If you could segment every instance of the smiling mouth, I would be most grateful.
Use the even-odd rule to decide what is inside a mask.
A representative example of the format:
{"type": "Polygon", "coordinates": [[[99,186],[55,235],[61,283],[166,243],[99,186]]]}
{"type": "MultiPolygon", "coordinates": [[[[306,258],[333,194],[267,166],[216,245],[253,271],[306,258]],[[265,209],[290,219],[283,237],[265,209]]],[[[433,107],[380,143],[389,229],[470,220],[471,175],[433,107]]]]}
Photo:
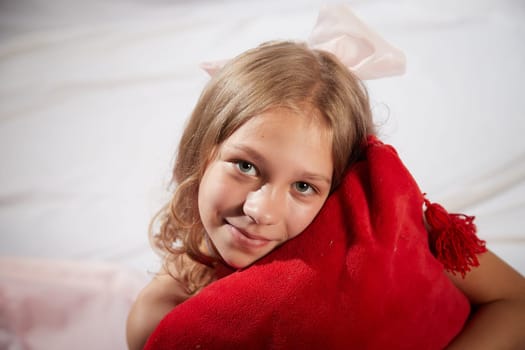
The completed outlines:
{"type": "Polygon", "coordinates": [[[272,241],[270,240],[252,235],[233,225],[227,222],[226,223],[234,240],[241,245],[250,248],[260,248],[266,246],[272,241]]]}

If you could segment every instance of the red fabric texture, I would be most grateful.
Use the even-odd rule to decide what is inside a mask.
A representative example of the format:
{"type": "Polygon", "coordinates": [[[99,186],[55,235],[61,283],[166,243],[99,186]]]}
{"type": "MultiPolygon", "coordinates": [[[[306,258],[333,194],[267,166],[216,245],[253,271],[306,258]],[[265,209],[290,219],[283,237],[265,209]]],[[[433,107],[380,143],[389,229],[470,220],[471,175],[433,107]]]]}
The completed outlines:
{"type": "Polygon", "coordinates": [[[236,272],[209,285],[196,296],[179,305],[164,318],[148,340],[145,349],[425,349],[443,349],[461,330],[470,313],[470,305],[465,296],[445,277],[443,264],[434,257],[429,247],[429,239],[423,219],[423,195],[393,148],[371,136],[363,157],[348,170],[341,184],[328,199],[320,213],[304,232],[247,268],[236,272]]]}

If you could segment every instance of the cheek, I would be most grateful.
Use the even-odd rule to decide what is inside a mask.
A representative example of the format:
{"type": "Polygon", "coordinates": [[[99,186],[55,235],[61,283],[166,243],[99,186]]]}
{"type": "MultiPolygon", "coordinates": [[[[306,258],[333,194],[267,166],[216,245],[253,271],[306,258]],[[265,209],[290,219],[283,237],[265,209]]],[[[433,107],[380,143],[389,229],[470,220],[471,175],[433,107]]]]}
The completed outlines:
{"type": "Polygon", "coordinates": [[[199,186],[198,195],[198,202],[199,210],[201,217],[206,217],[207,213],[213,208],[220,197],[222,192],[220,184],[220,179],[217,178],[217,173],[215,163],[211,163],[208,167],[205,172],[199,186]]]}
{"type": "Polygon", "coordinates": [[[297,236],[305,230],[315,218],[322,206],[322,203],[311,207],[305,208],[300,206],[294,209],[293,213],[289,216],[288,221],[288,225],[289,239],[297,236]]]}
{"type": "Polygon", "coordinates": [[[227,174],[224,168],[224,165],[219,162],[215,162],[210,165],[205,172],[200,184],[199,189],[198,202],[200,215],[204,220],[207,215],[214,214],[228,210],[238,202],[242,196],[241,189],[227,174]]]}

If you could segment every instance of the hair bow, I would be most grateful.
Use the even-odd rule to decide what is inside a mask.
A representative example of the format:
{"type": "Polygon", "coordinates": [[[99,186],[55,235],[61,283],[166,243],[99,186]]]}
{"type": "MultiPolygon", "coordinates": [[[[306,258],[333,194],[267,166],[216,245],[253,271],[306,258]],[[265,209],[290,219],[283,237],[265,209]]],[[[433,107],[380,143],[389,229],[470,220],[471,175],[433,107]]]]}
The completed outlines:
{"type": "MultiPolygon", "coordinates": [[[[406,59],[402,51],[387,42],[365,24],[353,13],[348,5],[342,4],[332,4],[321,7],[317,21],[306,43],[312,48],[331,52],[350,70],[362,80],[375,79],[390,76],[404,74],[406,59]]],[[[200,65],[209,75],[213,75],[226,64],[229,60],[221,60],[212,62],[205,62],[200,65]]]]}

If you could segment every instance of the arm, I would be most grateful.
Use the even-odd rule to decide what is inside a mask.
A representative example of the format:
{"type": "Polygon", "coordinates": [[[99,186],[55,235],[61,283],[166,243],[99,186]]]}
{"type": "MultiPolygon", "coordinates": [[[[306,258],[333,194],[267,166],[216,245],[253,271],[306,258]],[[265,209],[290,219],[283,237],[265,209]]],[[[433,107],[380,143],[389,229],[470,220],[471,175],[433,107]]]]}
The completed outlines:
{"type": "Polygon", "coordinates": [[[449,346],[447,350],[466,349],[496,349],[500,350],[507,349],[525,349],[525,278],[490,251],[479,256],[480,266],[471,270],[464,279],[459,275],[447,274],[451,280],[468,298],[476,311],[469,320],[463,330],[449,346]]]}
{"type": "Polygon", "coordinates": [[[155,276],[149,284],[141,291],[133,305],[128,316],[126,327],[126,334],[128,346],[130,350],[138,350],[143,348],[149,336],[153,331],[164,316],[176,306],[181,303],[189,297],[180,283],[171,276],[162,268],[155,276]]]}

